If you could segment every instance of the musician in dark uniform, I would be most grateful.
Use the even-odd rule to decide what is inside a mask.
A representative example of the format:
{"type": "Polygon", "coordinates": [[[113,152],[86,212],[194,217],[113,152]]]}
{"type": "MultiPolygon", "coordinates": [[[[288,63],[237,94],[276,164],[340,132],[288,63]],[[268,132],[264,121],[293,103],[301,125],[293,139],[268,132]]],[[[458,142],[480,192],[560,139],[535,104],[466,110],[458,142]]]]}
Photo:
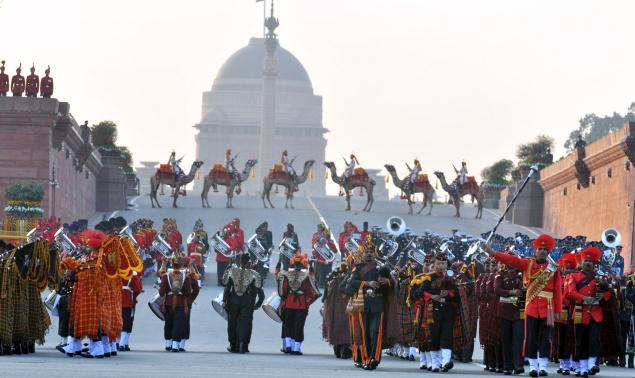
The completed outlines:
{"type": "MultiPolygon", "coordinates": [[[[74,280],[75,282],[75,273],[70,269],[66,269],[62,278],[59,283],[57,290],[57,294],[59,295],[59,300],[57,308],[58,310],[58,334],[62,339],[59,345],[55,348],[62,353],[66,353],[67,352],[63,349],[73,341],[72,333],[70,327],[70,316],[71,296],[74,280]]],[[[66,268],[63,264],[61,268],[66,268]]]]}
{"type": "Polygon", "coordinates": [[[522,346],[524,335],[524,296],[522,274],[519,270],[513,267],[506,267],[498,272],[495,277],[494,285],[495,297],[498,302],[498,316],[500,324],[500,332],[502,344],[502,350],[504,366],[503,368],[506,375],[513,373],[518,374],[524,373],[522,350],[522,346]]]}
{"type": "Polygon", "coordinates": [[[172,270],[162,275],[159,291],[159,295],[164,297],[163,311],[165,315],[164,333],[165,345],[166,351],[179,352],[179,344],[185,335],[185,329],[186,315],[188,300],[192,293],[192,284],[190,276],[185,268],[190,263],[187,257],[181,257],[177,254],[172,260],[172,270]]]}
{"type": "Polygon", "coordinates": [[[607,282],[597,277],[594,269],[596,263],[600,260],[602,253],[597,247],[590,247],[580,252],[582,260],[580,272],[571,273],[566,279],[565,294],[568,299],[575,302],[574,324],[575,330],[575,358],[580,364],[579,372],[582,377],[598,373],[599,369],[596,365],[597,357],[601,356],[601,347],[600,332],[602,331],[603,313],[600,302],[608,301],[612,294],[607,282]]]}
{"type": "MultiPolygon", "coordinates": [[[[294,230],[294,225],[289,223],[286,230],[281,237],[291,239],[291,243],[297,250],[299,247],[299,242],[297,234],[294,230]]],[[[276,276],[282,270],[289,270],[289,258],[280,252],[278,264],[277,262],[276,266],[276,276]]]]}
{"type": "Polygon", "coordinates": [[[227,326],[229,346],[227,350],[232,353],[249,353],[248,344],[250,339],[253,319],[253,312],[261,306],[264,300],[264,292],[261,285],[262,280],[260,276],[255,270],[251,269],[250,253],[240,255],[240,266],[234,266],[226,270],[222,280],[225,287],[223,299],[223,306],[226,310],[228,314],[228,326],[227,326]]]}
{"type": "MultiPolygon", "coordinates": [[[[255,231],[256,233],[257,239],[261,244],[268,255],[270,255],[273,245],[273,241],[272,232],[268,230],[268,222],[265,221],[258,226],[255,231]]],[[[256,271],[260,274],[263,281],[266,280],[269,269],[269,262],[256,261],[256,271]]]]}
{"type": "Polygon", "coordinates": [[[353,349],[356,356],[355,366],[370,370],[376,369],[380,362],[382,349],[382,340],[387,302],[387,296],[393,285],[390,274],[390,268],[386,265],[380,266],[376,259],[376,251],[372,245],[364,248],[362,262],[355,266],[347,283],[345,292],[349,296],[359,300],[363,296],[363,308],[352,309],[351,317],[352,321],[350,325],[354,345],[353,349]],[[362,339],[358,344],[357,339],[362,339]]]}
{"type": "Polygon", "coordinates": [[[432,274],[429,275],[429,279],[423,281],[421,285],[412,287],[411,297],[416,300],[420,298],[432,301],[432,322],[430,325],[430,348],[432,360],[432,371],[437,372],[441,371],[446,372],[454,366],[452,360],[453,336],[454,326],[457,315],[457,305],[459,302],[459,295],[458,290],[453,278],[447,274],[448,266],[448,260],[446,254],[442,252],[438,252],[435,256],[432,274]]]}
{"type": "Polygon", "coordinates": [[[318,299],[321,295],[308,271],[308,257],[299,251],[290,262],[291,268],[287,271],[282,271],[278,279],[278,293],[281,299],[282,317],[282,335],[284,342],[284,348],[283,352],[298,355],[302,355],[301,346],[304,339],[304,326],[310,305],[318,299]]]}
{"type": "MultiPolygon", "coordinates": [[[[326,276],[332,271],[332,261],[327,261],[314,247],[313,250],[312,259],[315,264],[315,276],[318,287],[323,288],[326,281],[326,276]]],[[[312,246],[322,243],[329,249],[334,252],[336,251],[336,247],[331,238],[330,231],[323,222],[317,225],[317,230],[312,237],[312,246]]]]}

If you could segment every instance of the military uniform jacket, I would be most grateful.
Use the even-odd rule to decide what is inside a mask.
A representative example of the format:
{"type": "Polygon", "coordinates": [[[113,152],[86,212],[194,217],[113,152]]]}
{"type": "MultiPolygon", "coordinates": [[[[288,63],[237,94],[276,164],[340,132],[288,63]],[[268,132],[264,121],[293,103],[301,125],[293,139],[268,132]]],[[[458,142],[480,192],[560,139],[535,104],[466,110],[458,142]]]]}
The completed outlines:
{"type": "Polygon", "coordinates": [[[261,285],[261,277],[255,270],[242,268],[233,266],[225,271],[222,281],[225,286],[224,293],[224,301],[230,305],[247,305],[260,307],[264,300],[264,292],[261,285]],[[258,297],[258,301],[256,303],[256,297],[258,297]]]}
{"type": "Polygon", "coordinates": [[[423,297],[426,301],[430,301],[433,305],[433,315],[435,319],[438,319],[454,315],[459,299],[458,289],[452,277],[442,274],[434,273],[430,275],[430,280],[423,283],[419,289],[423,293],[423,297]],[[432,300],[432,295],[439,295],[442,290],[447,290],[448,293],[443,302],[432,300]]]}
{"type": "Polygon", "coordinates": [[[291,270],[281,272],[278,282],[278,292],[281,298],[285,308],[292,309],[299,309],[306,310],[321,295],[315,283],[306,270],[291,270]]]}
{"type": "Polygon", "coordinates": [[[375,290],[366,285],[372,281],[378,281],[379,277],[390,278],[390,269],[386,266],[379,267],[376,262],[367,264],[365,263],[356,265],[347,283],[345,292],[352,297],[360,288],[363,288],[364,300],[364,312],[370,312],[374,313],[383,312],[386,306],[386,296],[390,288],[385,285],[381,285],[378,289],[375,290]]]}
{"type": "Polygon", "coordinates": [[[588,324],[592,318],[597,324],[603,321],[603,312],[599,302],[609,300],[611,296],[611,292],[607,291],[603,293],[599,301],[594,302],[594,304],[583,304],[583,296],[594,297],[598,291],[595,274],[589,275],[582,272],[575,272],[567,276],[565,291],[566,297],[575,302],[576,314],[581,312],[581,319],[578,320],[582,324],[588,324]]]}
{"type": "Polygon", "coordinates": [[[494,285],[494,287],[496,298],[499,302],[498,307],[498,315],[501,319],[508,320],[517,320],[521,319],[520,313],[522,308],[524,311],[524,301],[522,296],[512,296],[510,293],[511,290],[522,290],[523,286],[522,273],[514,269],[509,269],[496,275],[494,285]]]}

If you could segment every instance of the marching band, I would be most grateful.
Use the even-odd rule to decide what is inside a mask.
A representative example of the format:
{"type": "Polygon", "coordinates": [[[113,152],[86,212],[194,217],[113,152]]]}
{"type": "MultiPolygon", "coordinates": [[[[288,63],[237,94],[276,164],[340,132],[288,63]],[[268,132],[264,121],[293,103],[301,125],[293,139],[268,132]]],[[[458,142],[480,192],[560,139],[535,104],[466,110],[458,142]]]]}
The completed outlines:
{"type": "Polygon", "coordinates": [[[281,353],[301,356],[305,322],[313,303],[322,303],[323,337],[332,346],[336,358],[352,358],[354,366],[367,370],[377,369],[384,354],[418,362],[421,370],[446,373],[458,362],[471,362],[476,337],[483,349],[485,370],[509,375],[529,372],[530,377],[547,376],[549,361],[557,362],[559,374],[583,376],[598,374],[603,363],[633,367],[634,333],[635,274],[623,275],[623,266],[619,266],[620,236],[616,230],[606,230],[600,243],[588,241],[583,237],[557,239],[543,234],[533,240],[521,233],[507,238],[492,232],[475,237],[455,230],[449,237],[427,231],[417,236],[400,217],[391,217],[383,227],[364,224],[361,231],[351,222],[346,222],[336,242],[327,225],[320,222],[311,240],[312,252],[303,254],[293,224],[288,224],[277,247],[280,256],[274,270],[278,290],[266,299],[263,289],[274,249],[273,238],[267,222],[263,222],[247,241],[236,217],[210,238],[199,219],[184,245],[175,219],[165,219],[160,233],[153,229],[153,222],[142,218],[128,225],[122,217],[99,223],[93,230],[78,222],[62,226],[54,220],[45,221],[29,233],[27,242],[17,247],[3,244],[1,253],[0,342],[2,354],[31,354],[42,341],[51,321],[45,307],[58,319],[59,351],[70,357],[103,358],[129,351],[138,296],[144,291],[142,279],[156,269],[158,292],[148,305],[164,323],[165,351],[186,352],[193,306],[205,278],[205,264],[214,252],[222,291],[212,302],[213,307],[227,322],[228,352],[248,354],[254,314],[261,306],[267,315],[281,324],[281,353]],[[39,294],[48,286],[52,291],[43,302],[39,294]],[[15,314],[28,312],[28,320],[15,314]]]}

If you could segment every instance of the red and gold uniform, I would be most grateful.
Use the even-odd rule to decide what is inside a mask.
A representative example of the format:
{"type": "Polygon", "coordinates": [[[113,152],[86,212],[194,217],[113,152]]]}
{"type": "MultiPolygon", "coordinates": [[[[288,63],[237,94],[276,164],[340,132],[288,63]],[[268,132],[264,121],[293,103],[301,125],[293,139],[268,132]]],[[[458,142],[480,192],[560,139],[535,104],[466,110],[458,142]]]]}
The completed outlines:
{"type": "Polygon", "coordinates": [[[304,339],[304,326],[310,305],[321,295],[308,270],[308,257],[300,252],[296,252],[294,258],[290,260],[290,266],[289,270],[281,272],[278,278],[278,293],[281,297],[282,317],[283,321],[282,326],[282,336],[284,340],[285,353],[301,355],[301,345],[304,339]]]}
{"type": "MultiPolygon", "coordinates": [[[[530,363],[530,375],[538,374],[538,370],[546,372],[549,353],[549,338],[550,330],[554,323],[554,317],[560,314],[562,309],[562,295],[563,295],[561,274],[559,269],[552,270],[547,261],[539,262],[533,258],[522,258],[505,253],[498,252],[493,256],[497,260],[522,271],[524,284],[527,289],[525,300],[526,329],[524,350],[526,356],[530,363]]],[[[555,241],[550,235],[540,235],[533,243],[535,249],[543,248],[550,252],[555,245],[555,241]]]]}
{"type": "MultiPolygon", "coordinates": [[[[575,309],[573,316],[573,321],[575,329],[575,352],[574,356],[580,363],[580,374],[588,373],[595,365],[596,360],[601,351],[600,333],[602,328],[603,311],[599,303],[607,301],[611,298],[612,292],[608,288],[608,284],[596,276],[592,265],[590,270],[572,273],[567,277],[565,291],[566,297],[574,303],[575,309]]],[[[590,247],[579,253],[584,264],[590,262],[594,264],[598,262],[601,256],[601,251],[595,247],[590,247]]]]}

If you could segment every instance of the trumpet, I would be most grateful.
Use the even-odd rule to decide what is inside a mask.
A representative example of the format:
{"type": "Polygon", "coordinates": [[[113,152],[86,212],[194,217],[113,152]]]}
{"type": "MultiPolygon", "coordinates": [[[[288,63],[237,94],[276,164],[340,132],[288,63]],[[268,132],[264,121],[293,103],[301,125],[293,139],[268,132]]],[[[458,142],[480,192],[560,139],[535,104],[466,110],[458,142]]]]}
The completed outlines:
{"type": "Polygon", "coordinates": [[[172,249],[168,243],[159,235],[161,234],[156,234],[156,235],[152,243],[152,248],[161,254],[165,259],[169,259],[173,253],[172,249]]]}
{"type": "Polygon", "coordinates": [[[121,237],[125,237],[129,238],[133,246],[134,246],[136,250],[139,246],[135,238],[131,228],[130,225],[128,225],[118,233],[121,237]]]}
{"type": "Polygon", "coordinates": [[[262,262],[266,262],[269,258],[268,253],[257,238],[257,234],[255,234],[248,240],[247,244],[249,252],[255,256],[258,261],[262,262]]]}
{"type": "Polygon", "coordinates": [[[218,253],[224,256],[224,257],[231,258],[233,257],[233,252],[227,242],[217,233],[212,239],[210,243],[211,244],[213,249],[218,253]]]}
{"type": "Polygon", "coordinates": [[[60,250],[70,252],[68,253],[73,253],[77,251],[77,247],[70,239],[67,234],[65,229],[61,226],[54,235],[54,240],[56,245],[60,250]]]}
{"type": "Polygon", "coordinates": [[[297,249],[294,245],[293,247],[292,240],[289,238],[283,238],[281,242],[279,243],[278,248],[279,252],[283,255],[289,259],[292,259],[297,249]]]}
{"type": "Polygon", "coordinates": [[[327,263],[331,263],[336,258],[336,253],[329,248],[328,244],[328,240],[323,236],[322,236],[313,244],[313,248],[327,263]]]}

